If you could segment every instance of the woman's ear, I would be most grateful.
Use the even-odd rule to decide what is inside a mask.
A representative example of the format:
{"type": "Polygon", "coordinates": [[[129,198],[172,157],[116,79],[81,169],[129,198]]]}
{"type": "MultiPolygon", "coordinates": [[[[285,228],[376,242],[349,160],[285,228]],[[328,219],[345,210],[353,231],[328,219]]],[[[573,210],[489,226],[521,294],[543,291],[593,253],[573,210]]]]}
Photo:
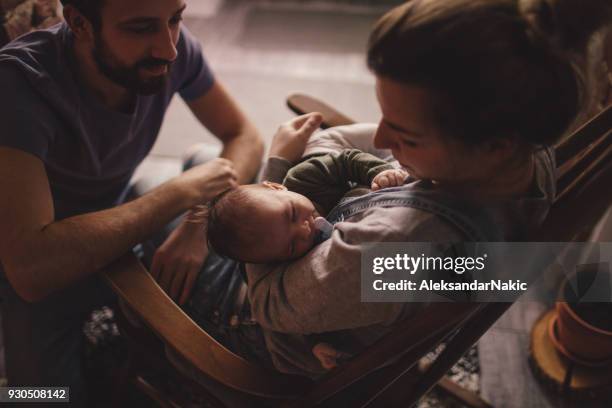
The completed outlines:
{"type": "Polygon", "coordinates": [[[485,142],[484,150],[490,155],[497,160],[504,160],[512,157],[516,153],[519,146],[518,141],[516,137],[501,137],[499,138],[495,138],[489,141],[485,142]]]}
{"type": "Polygon", "coordinates": [[[287,189],[285,186],[278,183],[267,181],[263,181],[261,184],[265,187],[270,189],[282,191],[286,191],[287,189]]]}

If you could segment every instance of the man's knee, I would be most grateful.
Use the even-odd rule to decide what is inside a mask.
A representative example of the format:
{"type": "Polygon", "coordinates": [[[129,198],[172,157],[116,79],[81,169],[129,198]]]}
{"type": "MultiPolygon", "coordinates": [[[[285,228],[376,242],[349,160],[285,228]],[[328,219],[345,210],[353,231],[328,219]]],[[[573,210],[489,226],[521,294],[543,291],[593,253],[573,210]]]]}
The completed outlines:
{"type": "Polygon", "coordinates": [[[222,150],[220,146],[213,145],[205,143],[200,143],[191,146],[186,150],[182,157],[183,171],[195,166],[208,162],[219,156],[222,150]]]}
{"type": "MultiPolygon", "coordinates": [[[[139,177],[131,182],[124,200],[121,201],[128,201],[142,196],[162,184],[179,175],[180,172],[175,166],[153,165],[149,167],[147,173],[139,177]]],[[[219,156],[221,152],[221,148],[210,144],[201,143],[193,145],[186,150],[182,157],[181,161],[182,171],[198,165],[203,164],[219,156]]]]}

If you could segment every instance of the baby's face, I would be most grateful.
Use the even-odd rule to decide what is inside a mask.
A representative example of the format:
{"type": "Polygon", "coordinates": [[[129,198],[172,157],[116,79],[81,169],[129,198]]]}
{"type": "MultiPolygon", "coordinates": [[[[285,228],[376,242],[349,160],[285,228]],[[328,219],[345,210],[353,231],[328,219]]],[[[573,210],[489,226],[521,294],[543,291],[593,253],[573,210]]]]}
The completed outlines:
{"type": "Polygon", "coordinates": [[[314,245],[316,232],[314,226],[314,220],[318,215],[312,202],[303,195],[285,190],[263,187],[259,187],[253,190],[253,194],[256,194],[257,206],[244,222],[252,223],[258,237],[251,237],[256,244],[242,250],[243,257],[251,262],[260,263],[289,260],[300,257],[309,251],[314,245]]]}

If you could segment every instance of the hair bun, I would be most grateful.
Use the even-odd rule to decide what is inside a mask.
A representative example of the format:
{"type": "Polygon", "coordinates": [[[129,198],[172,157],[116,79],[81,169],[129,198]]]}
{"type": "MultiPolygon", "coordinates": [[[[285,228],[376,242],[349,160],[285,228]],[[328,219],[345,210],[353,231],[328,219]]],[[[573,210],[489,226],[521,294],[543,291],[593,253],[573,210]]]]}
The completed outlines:
{"type": "Polygon", "coordinates": [[[530,37],[538,38],[545,36],[547,41],[556,45],[565,50],[584,51],[592,34],[612,22],[612,0],[518,0],[519,9],[530,27],[530,37]]]}

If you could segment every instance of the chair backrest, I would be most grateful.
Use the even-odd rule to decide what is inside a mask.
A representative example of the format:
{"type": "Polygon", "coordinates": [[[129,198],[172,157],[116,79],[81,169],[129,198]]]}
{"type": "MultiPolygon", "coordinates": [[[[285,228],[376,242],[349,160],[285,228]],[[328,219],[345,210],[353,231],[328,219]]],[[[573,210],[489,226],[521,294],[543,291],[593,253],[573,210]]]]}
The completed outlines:
{"type": "MultiPolygon", "coordinates": [[[[161,339],[171,348],[178,351],[199,373],[232,389],[253,395],[282,399],[292,399],[293,406],[314,406],[338,397],[352,385],[359,384],[359,392],[351,395],[351,406],[387,406],[400,403],[405,406],[410,406],[429,390],[446,372],[491,326],[510,307],[511,303],[442,303],[430,305],[420,318],[399,322],[393,331],[379,340],[358,356],[314,383],[301,377],[283,375],[254,365],[233,354],[213,339],[188,318],[159,287],[131,253],[106,269],[106,277],[114,289],[161,339]],[[436,347],[442,340],[446,341],[445,349],[427,369],[415,375],[419,360],[428,352],[436,347]]],[[[544,224],[530,235],[529,241],[573,241],[584,238],[606,211],[612,199],[612,166],[610,149],[612,121],[611,114],[611,106],[555,148],[561,162],[559,183],[564,185],[544,224]]],[[[317,106],[313,110],[322,111],[317,106]]]]}
{"type": "Polygon", "coordinates": [[[322,114],[323,118],[320,127],[324,129],[331,127],[346,125],[355,123],[355,121],[324,102],[305,94],[296,93],[291,95],[287,99],[287,106],[294,112],[299,115],[312,112],[318,112],[322,114]]]}

